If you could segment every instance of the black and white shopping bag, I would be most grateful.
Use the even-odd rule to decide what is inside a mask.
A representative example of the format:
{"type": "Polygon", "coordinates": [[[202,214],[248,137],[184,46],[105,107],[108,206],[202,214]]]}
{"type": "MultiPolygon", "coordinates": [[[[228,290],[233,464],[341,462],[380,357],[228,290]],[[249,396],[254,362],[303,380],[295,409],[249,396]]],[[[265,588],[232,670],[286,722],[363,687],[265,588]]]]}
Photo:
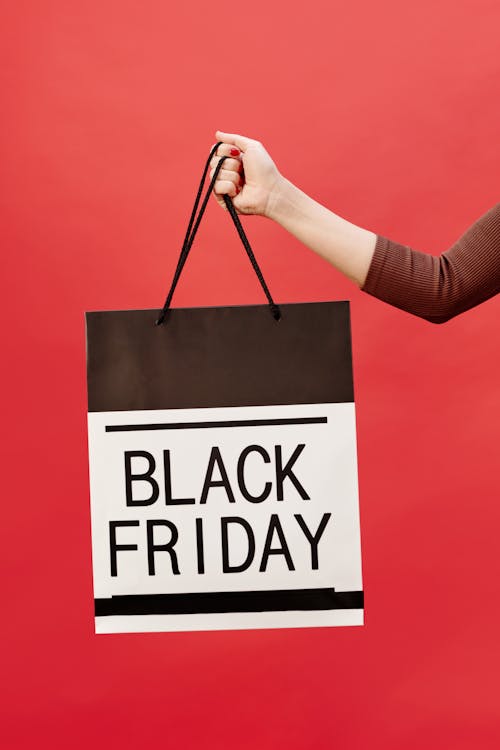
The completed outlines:
{"type": "Polygon", "coordinates": [[[212,151],[204,173],[170,293],[158,319],[158,310],[87,312],[88,425],[93,567],[96,633],[356,625],[364,623],[358,498],[356,436],[348,302],[334,302],[274,305],[229,197],[225,201],[266,293],[270,305],[170,309],[170,301],[218,172],[214,175],[193,230],[193,221],[212,151]]]}

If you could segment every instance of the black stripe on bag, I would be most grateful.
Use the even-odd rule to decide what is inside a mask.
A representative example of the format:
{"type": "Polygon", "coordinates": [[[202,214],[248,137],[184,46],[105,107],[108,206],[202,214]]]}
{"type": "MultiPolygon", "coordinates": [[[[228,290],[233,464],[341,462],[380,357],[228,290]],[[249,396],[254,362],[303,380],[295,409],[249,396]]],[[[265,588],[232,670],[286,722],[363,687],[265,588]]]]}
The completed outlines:
{"type": "Polygon", "coordinates": [[[109,425],[105,426],[105,432],[155,431],[160,430],[169,430],[218,428],[258,426],[283,426],[294,425],[327,424],[327,417],[301,417],[296,418],[257,419],[192,422],[155,423],[137,424],[109,425]]]}
{"type": "Polygon", "coordinates": [[[353,609],[362,609],[364,604],[364,591],[335,591],[335,589],[299,589],[291,590],[181,593],[175,594],[123,595],[106,598],[95,599],[95,617],[126,615],[153,615],[208,614],[234,612],[303,611],[353,609]]]}

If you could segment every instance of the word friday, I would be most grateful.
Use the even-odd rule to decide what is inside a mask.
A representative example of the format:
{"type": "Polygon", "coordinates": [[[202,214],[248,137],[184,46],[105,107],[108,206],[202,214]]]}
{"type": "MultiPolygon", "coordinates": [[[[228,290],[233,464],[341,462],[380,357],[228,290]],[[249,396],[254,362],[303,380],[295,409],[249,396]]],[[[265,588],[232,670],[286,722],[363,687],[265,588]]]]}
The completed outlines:
{"type": "MultiPolygon", "coordinates": [[[[307,502],[311,499],[296,471],[296,464],[306,444],[299,444],[286,459],[281,445],[274,445],[273,457],[260,445],[253,444],[242,449],[236,463],[236,482],[232,485],[219,447],[215,446],[211,448],[204,477],[198,497],[174,497],[172,488],[171,450],[162,450],[162,470],[159,470],[154,455],[142,450],[124,452],[125,501],[127,508],[150,506],[158,502],[167,506],[205,505],[210,502],[210,491],[221,487],[229,503],[237,503],[237,498],[257,505],[269,499],[284,502],[289,492],[307,502]],[[258,494],[249,491],[245,474],[247,458],[253,454],[259,456],[262,463],[270,465],[258,494]],[[138,487],[147,489],[147,497],[137,497],[138,487]],[[137,460],[142,461],[142,467],[143,471],[137,471],[137,460]]],[[[283,526],[277,513],[271,513],[267,522],[262,552],[257,560],[255,532],[248,520],[238,515],[221,516],[220,523],[221,564],[223,573],[237,573],[245,571],[256,561],[259,572],[266,572],[270,556],[280,556],[289,571],[296,570],[283,526]],[[231,529],[237,530],[237,552],[237,562],[231,551],[231,529]],[[246,541],[242,547],[242,533],[246,541]]],[[[150,519],[145,520],[145,534],[148,574],[153,577],[157,571],[157,553],[168,553],[162,557],[161,570],[165,571],[164,559],[174,576],[181,574],[176,546],[179,540],[179,530],[176,524],[166,518],[150,519]]],[[[317,570],[319,566],[318,546],[331,517],[331,513],[324,513],[321,519],[311,529],[301,513],[293,513],[295,528],[303,532],[299,536],[309,546],[311,570],[317,570]]],[[[118,576],[118,553],[138,551],[139,547],[137,543],[121,543],[118,537],[120,527],[142,527],[141,521],[128,519],[109,521],[110,569],[112,578],[118,576]]],[[[203,518],[195,517],[192,530],[198,575],[205,573],[205,546],[203,518]]]]}

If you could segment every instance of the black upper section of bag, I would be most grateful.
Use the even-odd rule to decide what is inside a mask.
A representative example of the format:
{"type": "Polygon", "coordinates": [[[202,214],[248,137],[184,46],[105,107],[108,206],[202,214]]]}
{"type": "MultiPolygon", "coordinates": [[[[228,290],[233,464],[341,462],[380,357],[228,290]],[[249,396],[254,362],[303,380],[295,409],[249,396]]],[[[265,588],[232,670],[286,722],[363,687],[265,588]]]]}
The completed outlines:
{"type": "Polygon", "coordinates": [[[281,304],[282,319],[278,322],[273,320],[266,305],[186,308],[171,308],[167,325],[154,326],[159,310],[141,310],[90,312],[86,314],[87,342],[88,411],[111,411],[342,402],[354,402],[349,311],[349,301],[281,304]]]}

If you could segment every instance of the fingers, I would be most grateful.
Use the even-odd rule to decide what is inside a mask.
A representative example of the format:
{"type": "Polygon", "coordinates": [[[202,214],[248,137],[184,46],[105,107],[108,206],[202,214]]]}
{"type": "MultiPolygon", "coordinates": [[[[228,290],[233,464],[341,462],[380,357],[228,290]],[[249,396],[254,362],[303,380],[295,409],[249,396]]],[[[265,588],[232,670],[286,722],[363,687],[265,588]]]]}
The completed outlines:
{"type": "MultiPolygon", "coordinates": [[[[214,185],[213,192],[218,203],[226,210],[226,206],[224,200],[218,196],[225,194],[234,197],[241,191],[242,177],[239,171],[242,167],[241,161],[232,158],[224,160],[223,166],[220,170],[214,185]],[[225,169],[226,165],[231,168],[225,169]]],[[[220,161],[220,157],[214,156],[210,162],[214,165],[209,174],[209,179],[212,180],[217,165],[220,161]]]]}
{"type": "MultiPolygon", "coordinates": [[[[222,171],[230,170],[231,171],[240,171],[242,168],[242,164],[241,160],[234,158],[226,158],[223,163],[222,171]]],[[[210,166],[214,168],[216,167],[220,160],[220,155],[216,155],[212,157],[210,162],[210,166]]]]}
{"type": "MultiPolygon", "coordinates": [[[[215,152],[217,156],[235,157],[233,158],[241,159],[242,153],[240,149],[228,143],[221,143],[215,152]]],[[[216,144],[214,143],[211,148],[213,148],[216,144]]]]}
{"type": "Polygon", "coordinates": [[[226,194],[230,195],[231,197],[235,197],[240,191],[239,187],[235,183],[233,180],[225,179],[223,180],[216,180],[214,187],[214,193],[219,195],[226,194]]]}
{"type": "Polygon", "coordinates": [[[252,143],[256,143],[254,140],[238,134],[226,133],[217,129],[215,135],[218,141],[222,141],[226,144],[232,145],[237,147],[244,153],[252,143]]]}
{"type": "MultiPolygon", "coordinates": [[[[223,167],[220,170],[214,187],[214,192],[218,192],[218,189],[221,181],[229,181],[233,182],[237,185],[241,184],[243,180],[243,164],[239,159],[233,158],[226,158],[223,163],[223,167]],[[217,190],[215,190],[216,185],[217,186],[217,190]]],[[[209,179],[212,180],[215,170],[221,159],[221,156],[213,156],[209,164],[212,168],[209,174],[209,179]]],[[[219,147],[218,152],[223,147],[219,147]]]]}
{"type": "MultiPolygon", "coordinates": [[[[218,194],[214,191],[213,190],[213,195],[220,207],[227,211],[228,210],[225,202],[223,198],[223,193],[218,194]]],[[[236,211],[238,212],[237,208],[236,207],[233,201],[233,205],[236,211]]],[[[236,197],[237,196],[231,196],[233,200],[234,201],[236,197]]],[[[230,195],[229,191],[227,194],[230,195]]]]}
{"type": "MultiPolygon", "coordinates": [[[[228,139],[224,138],[225,142],[220,144],[210,162],[211,169],[209,179],[212,180],[216,168],[219,163],[222,156],[229,157],[224,160],[223,165],[218,174],[213,190],[214,197],[218,204],[226,211],[227,207],[222,197],[225,193],[234,199],[240,191],[243,180],[242,174],[243,170],[242,155],[243,149],[237,146],[228,139]]],[[[223,140],[221,136],[226,135],[217,130],[216,135],[219,141],[223,140]]],[[[246,141],[251,140],[242,138],[246,141]]]]}
{"type": "MultiPolygon", "coordinates": [[[[221,169],[218,174],[217,179],[215,184],[222,180],[231,181],[238,185],[240,184],[241,180],[241,176],[239,172],[230,170],[221,169]]],[[[215,168],[210,171],[209,179],[212,180],[213,176],[215,172],[215,168]]]]}

